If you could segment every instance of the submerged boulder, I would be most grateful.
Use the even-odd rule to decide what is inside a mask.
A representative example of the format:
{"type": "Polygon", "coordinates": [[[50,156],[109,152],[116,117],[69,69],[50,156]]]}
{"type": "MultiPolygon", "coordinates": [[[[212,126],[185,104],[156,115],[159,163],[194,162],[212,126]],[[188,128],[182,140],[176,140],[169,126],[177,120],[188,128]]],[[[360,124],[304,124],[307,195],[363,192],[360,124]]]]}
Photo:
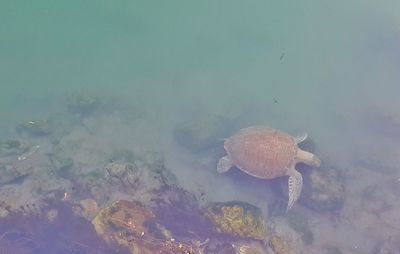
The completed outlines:
{"type": "Polygon", "coordinates": [[[287,243],[282,237],[275,235],[271,237],[269,241],[269,244],[275,254],[288,254],[290,253],[290,249],[288,244],[287,243]]]}
{"type": "Polygon", "coordinates": [[[146,165],[138,162],[134,163],[114,162],[109,163],[105,166],[106,174],[106,178],[109,183],[116,184],[120,185],[123,188],[129,188],[133,190],[140,191],[148,191],[161,189],[163,186],[175,183],[175,176],[166,168],[154,170],[146,165]]]}
{"type": "Polygon", "coordinates": [[[206,215],[212,220],[216,227],[219,232],[237,237],[258,239],[259,240],[263,240],[266,238],[267,232],[266,224],[262,215],[261,209],[248,203],[236,201],[229,202],[219,202],[210,204],[206,215]]]}
{"type": "Polygon", "coordinates": [[[90,221],[97,215],[99,211],[99,207],[97,203],[94,199],[84,199],[80,201],[79,204],[75,205],[73,208],[75,214],[85,218],[86,219],[90,221]]]}
{"type": "Polygon", "coordinates": [[[345,187],[344,178],[341,173],[337,168],[329,166],[323,165],[319,169],[315,169],[311,168],[304,165],[299,165],[299,167],[308,167],[306,168],[302,169],[304,181],[302,193],[300,197],[300,202],[306,206],[316,211],[330,211],[339,209],[343,206],[345,199],[345,187]]]}
{"type": "Polygon", "coordinates": [[[115,243],[129,248],[132,254],[151,254],[156,253],[165,254],[188,253],[198,254],[202,253],[200,247],[185,241],[180,241],[172,236],[171,232],[155,221],[155,215],[151,210],[136,202],[132,202],[124,200],[120,200],[108,207],[101,210],[92,222],[97,233],[108,243],[115,243]]]}
{"type": "Polygon", "coordinates": [[[232,246],[235,252],[230,252],[228,253],[245,254],[268,254],[267,248],[264,244],[259,241],[240,240],[233,243],[232,246]]]}

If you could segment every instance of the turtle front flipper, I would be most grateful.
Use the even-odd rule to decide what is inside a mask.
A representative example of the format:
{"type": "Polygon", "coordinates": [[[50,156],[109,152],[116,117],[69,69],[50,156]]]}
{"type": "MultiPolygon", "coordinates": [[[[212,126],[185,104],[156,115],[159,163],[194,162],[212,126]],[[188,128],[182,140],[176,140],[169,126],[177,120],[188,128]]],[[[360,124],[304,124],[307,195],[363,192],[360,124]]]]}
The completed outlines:
{"type": "Polygon", "coordinates": [[[220,173],[224,173],[228,171],[233,165],[233,163],[231,161],[228,156],[223,156],[225,157],[222,157],[219,161],[217,165],[217,171],[220,173]]]}
{"type": "Polygon", "coordinates": [[[302,189],[303,180],[302,176],[298,171],[293,168],[294,169],[290,170],[290,173],[288,181],[288,197],[289,195],[287,209],[288,212],[299,197],[302,189]]]}
{"type": "Polygon", "coordinates": [[[306,140],[308,136],[308,134],[306,133],[301,133],[303,134],[299,134],[294,137],[294,139],[296,143],[297,144],[298,144],[306,140]]]}

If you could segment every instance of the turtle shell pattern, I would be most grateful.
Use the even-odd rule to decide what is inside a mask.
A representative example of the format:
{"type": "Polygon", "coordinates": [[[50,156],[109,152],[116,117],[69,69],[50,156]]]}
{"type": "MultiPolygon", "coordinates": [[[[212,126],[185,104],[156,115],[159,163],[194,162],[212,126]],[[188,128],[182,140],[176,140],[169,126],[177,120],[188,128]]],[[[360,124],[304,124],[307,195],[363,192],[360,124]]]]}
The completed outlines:
{"type": "Polygon", "coordinates": [[[232,163],[246,173],[255,177],[263,179],[270,179],[286,175],[289,168],[294,166],[296,162],[295,160],[298,148],[295,139],[287,133],[267,127],[250,127],[241,130],[236,134],[227,139],[224,144],[224,147],[232,163]]]}

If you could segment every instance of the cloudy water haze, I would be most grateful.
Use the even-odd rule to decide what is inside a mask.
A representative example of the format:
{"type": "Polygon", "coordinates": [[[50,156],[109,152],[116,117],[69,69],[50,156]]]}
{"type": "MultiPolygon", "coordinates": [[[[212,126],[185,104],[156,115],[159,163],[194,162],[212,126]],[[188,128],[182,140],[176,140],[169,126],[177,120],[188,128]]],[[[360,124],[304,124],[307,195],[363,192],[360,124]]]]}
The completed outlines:
{"type": "Polygon", "coordinates": [[[310,1],[230,0],[177,1],[91,0],[54,1],[44,0],[29,2],[16,0],[0,2],[0,253],[58,253],[157,253],[177,253],[190,246],[200,253],[241,253],[240,248],[254,248],[260,253],[277,253],[274,238],[286,246],[288,253],[400,253],[400,202],[397,194],[400,189],[400,38],[400,2],[391,0],[310,1]],[[317,155],[323,161],[320,168],[298,164],[297,169],[303,176],[303,191],[291,210],[285,214],[287,202],[287,176],[266,180],[254,178],[235,167],[222,175],[216,171],[218,159],[225,155],[223,141],[242,128],[260,125],[272,127],[296,136],[307,133],[309,138],[300,147],[317,155]],[[267,232],[260,237],[253,228],[243,232],[232,223],[243,223],[241,216],[233,222],[222,211],[239,208],[263,222],[267,232]],[[106,212],[125,208],[125,217],[138,216],[152,221],[157,227],[134,229],[122,223],[110,228],[105,225],[118,221],[106,212]],[[64,224],[67,218],[80,228],[64,224]],[[40,221],[40,227],[28,221],[40,221]]]}

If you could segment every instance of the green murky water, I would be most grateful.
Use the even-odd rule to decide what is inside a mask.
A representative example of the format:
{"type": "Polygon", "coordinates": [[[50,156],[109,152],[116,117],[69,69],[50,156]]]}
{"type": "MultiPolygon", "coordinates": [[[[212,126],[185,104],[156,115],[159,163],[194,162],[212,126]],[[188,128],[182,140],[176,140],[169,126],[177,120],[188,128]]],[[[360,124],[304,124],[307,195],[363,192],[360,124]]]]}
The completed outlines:
{"type": "MultiPolygon", "coordinates": [[[[380,136],[382,130],[368,132],[368,123],[360,124],[363,114],[371,109],[399,117],[398,108],[400,52],[400,4],[396,1],[298,1],[226,1],[130,1],[126,0],[72,1],[39,1],[29,2],[17,0],[0,2],[0,140],[15,136],[15,127],[18,123],[39,119],[63,108],[69,94],[81,93],[127,104],[143,112],[153,128],[138,127],[139,133],[131,133],[143,146],[165,152],[171,166],[179,168],[176,172],[184,180],[192,175],[184,170],[189,165],[199,168],[206,165],[193,154],[182,163],[182,151],[171,146],[170,136],[175,125],[190,114],[197,118],[193,112],[241,118],[236,127],[257,124],[266,124],[292,133],[307,132],[330,159],[345,168],[353,167],[353,154],[365,148],[399,150],[395,136],[380,136]]],[[[373,175],[367,175],[361,184],[377,184],[373,175]]],[[[333,241],[350,248],[351,244],[337,236],[333,241]]],[[[207,188],[201,185],[193,187],[197,180],[188,179],[187,187],[207,188]]],[[[196,173],[201,181],[210,177],[209,173],[196,173]]],[[[116,144],[125,144],[122,137],[115,137],[116,144]]],[[[102,127],[94,126],[103,129],[116,127],[109,123],[102,127]]],[[[349,182],[357,187],[351,188],[357,194],[358,182],[349,182]]],[[[396,171],[389,177],[397,177],[400,171],[396,171]]],[[[355,237],[355,247],[362,239],[355,237]]],[[[357,173],[351,173],[351,177],[357,178],[357,173]]]]}

